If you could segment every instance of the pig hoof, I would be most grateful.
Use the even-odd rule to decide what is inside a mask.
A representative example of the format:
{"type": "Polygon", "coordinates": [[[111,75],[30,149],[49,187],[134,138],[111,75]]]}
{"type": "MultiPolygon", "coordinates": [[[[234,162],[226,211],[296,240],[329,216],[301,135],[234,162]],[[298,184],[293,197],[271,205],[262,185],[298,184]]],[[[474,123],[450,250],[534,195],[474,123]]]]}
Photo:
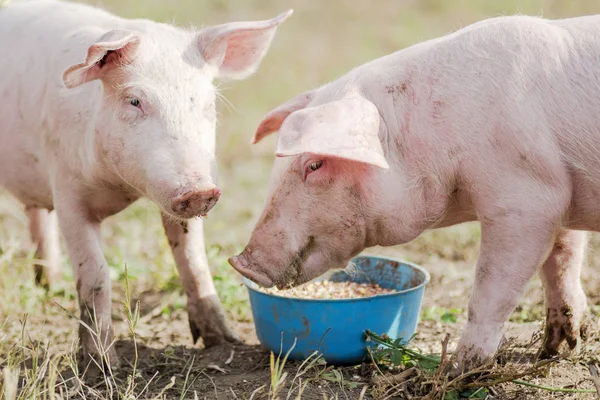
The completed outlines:
{"type": "Polygon", "coordinates": [[[83,348],[79,351],[79,369],[86,378],[92,380],[105,376],[111,375],[118,368],[120,364],[116,351],[112,348],[107,351],[103,354],[95,353],[87,351],[83,348]]]}
{"type": "Polygon", "coordinates": [[[44,266],[36,264],[35,266],[34,264],[35,279],[35,283],[47,291],[50,289],[50,284],[47,273],[46,272],[44,266]]]}
{"type": "Polygon", "coordinates": [[[205,347],[209,347],[226,343],[241,343],[240,339],[228,325],[221,303],[217,295],[212,295],[193,301],[188,299],[188,317],[193,340],[195,344],[201,336],[205,347]]]}
{"type": "Polygon", "coordinates": [[[87,376],[91,378],[95,375],[102,374],[110,374],[112,370],[119,366],[119,360],[116,352],[113,346],[113,337],[112,328],[108,328],[102,329],[102,333],[93,332],[90,328],[94,326],[91,315],[86,315],[86,311],[82,311],[82,322],[79,328],[80,351],[79,352],[79,366],[81,371],[87,376]],[[83,325],[84,321],[88,327],[83,325]]]}
{"type": "Polygon", "coordinates": [[[447,364],[443,372],[447,375],[449,379],[454,379],[474,369],[483,365],[484,363],[479,357],[474,359],[459,361],[454,360],[454,361],[447,364]]]}
{"type": "Polygon", "coordinates": [[[447,364],[443,372],[447,375],[449,379],[454,379],[458,377],[463,374],[464,374],[465,370],[464,366],[460,363],[456,361],[447,364]]]}
{"type": "Polygon", "coordinates": [[[574,317],[569,307],[563,307],[561,310],[549,308],[547,317],[543,343],[540,354],[540,358],[545,359],[551,358],[557,356],[560,352],[561,345],[566,342],[568,348],[576,353],[580,351],[581,342],[585,340],[587,336],[587,321],[574,317]]]}
{"type": "Polygon", "coordinates": [[[48,267],[38,264],[34,264],[35,279],[35,283],[47,291],[49,291],[53,283],[57,282],[57,278],[54,273],[51,272],[48,267]]]}
{"type": "Polygon", "coordinates": [[[447,372],[450,378],[455,378],[469,371],[496,363],[497,358],[495,353],[488,349],[487,351],[480,347],[473,345],[468,346],[459,344],[457,349],[455,358],[447,366],[447,372]]]}

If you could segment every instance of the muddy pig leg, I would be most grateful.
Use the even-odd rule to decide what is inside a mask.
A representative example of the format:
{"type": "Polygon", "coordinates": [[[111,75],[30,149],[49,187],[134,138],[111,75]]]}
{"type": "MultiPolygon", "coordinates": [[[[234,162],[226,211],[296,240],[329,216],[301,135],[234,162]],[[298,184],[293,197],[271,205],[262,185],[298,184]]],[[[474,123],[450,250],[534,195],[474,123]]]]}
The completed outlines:
{"type": "Polygon", "coordinates": [[[182,284],[187,297],[187,305],[189,322],[194,344],[201,336],[206,347],[228,342],[239,342],[238,338],[234,331],[228,326],[223,308],[215,288],[206,255],[203,231],[203,224],[200,218],[191,219],[181,222],[176,222],[163,215],[163,223],[167,237],[173,253],[182,284]]]}
{"type": "Polygon", "coordinates": [[[582,321],[587,305],[586,296],[581,285],[580,274],[585,255],[585,248],[588,240],[587,232],[581,231],[561,230],[557,237],[550,255],[541,268],[540,275],[544,285],[545,301],[547,312],[544,340],[540,357],[547,358],[558,354],[560,346],[565,340],[571,349],[576,348],[580,342],[580,334],[585,330],[582,321]]]}

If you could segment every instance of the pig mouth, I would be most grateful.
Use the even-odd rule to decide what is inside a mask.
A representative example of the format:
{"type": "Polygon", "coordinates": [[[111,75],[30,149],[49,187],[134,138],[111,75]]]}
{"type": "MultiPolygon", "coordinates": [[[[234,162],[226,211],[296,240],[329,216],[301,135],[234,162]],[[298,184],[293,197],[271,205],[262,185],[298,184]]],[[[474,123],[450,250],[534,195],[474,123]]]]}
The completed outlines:
{"type": "Polygon", "coordinates": [[[230,257],[228,261],[233,268],[242,275],[250,280],[263,287],[269,288],[274,286],[274,280],[270,277],[266,271],[260,271],[251,267],[247,259],[246,255],[250,253],[247,247],[242,253],[237,256],[230,257]]]}
{"type": "Polygon", "coordinates": [[[310,280],[303,271],[303,264],[316,246],[316,242],[314,236],[309,236],[307,242],[294,254],[290,263],[279,277],[273,277],[271,273],[272,269],[252,268],[251,263],[248,259],[252,252],[247,248],[239,256],[231,257],[228,262],[241,274],[247,278],[263,287],[271,287],[275,286],[279,289],[294,287],[310,280]]]}
{"type": "Polygon", "coordinates": [[[295,253],[289,266],[286,268],[282,278],[276,285],[278,289],[290,288],[303,283],[309,280],[305,275],[302,267],[311,252],[316,247],[316,242],[314,236],[309,236],[307,242],[303,245],[299,251],[295,253]]]}

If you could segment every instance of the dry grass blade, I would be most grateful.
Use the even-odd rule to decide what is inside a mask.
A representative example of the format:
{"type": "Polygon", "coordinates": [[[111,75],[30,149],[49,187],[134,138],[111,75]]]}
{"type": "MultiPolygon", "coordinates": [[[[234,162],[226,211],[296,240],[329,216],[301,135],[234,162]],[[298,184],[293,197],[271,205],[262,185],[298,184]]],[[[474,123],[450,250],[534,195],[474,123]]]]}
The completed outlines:
{"type": "Polygon", "coordinates": [[[368,387],[366,384],[361,391],[359,396],[358,400],[363,400],[365,396],[366,392],[368,388],[368,387]]]}
{"type": "Polygon", "coordinates": [[[190,383],[190,375],[194,365],[195,359],[195,355],[193,355],[191,360],[189,364],[189,368],[187,370],[183,386],[183,389],[180,396],[180,400],[186,399],[185,398],[185,396],[190,387],[192,386],[196,378],[194,378],[190,383]]]}
{"type": "Polygon", "coordinates": [[[450,338],[450,334],[448,333],[446,333],[444,338],[442,341],[442,346],[441,361],[441,365],[444,366],[447,358],[447,349],[450,338]]]}
{"type": "Polygon", "coordinates": [[[210,364],[206,366],[206,369],[212,370],[220,372],[224,374],[225,374],[229,373],[224,369],[218,366],[219,365],[212,364],[210,364]]]}
{"type": "Polygon", "coordinates": [[[592,381],[593,381],[598,397],[600,398],[600,378],[598,374],[597,366],[595,363],[592,363],[588,364],[588,369],[590,373],[592,381]]]}
{"type": "Polygon", "coordinates": [[[233,361],[235,353],[235,350],[232,349],[229,357],[225,362],[225,363],[223,364],[228,365],[233,361]]]}
{"type": "Polygon", "coordinates": [[[170,379],[169,383],[163,387],[160,391],[154,398],[157,399],[162,399],[164,395],[164,393],[175,386],[176,381],[176,377],[174,376],[173,375],[170,379]]]}
{"type": "Polygon", "coordinates": [[[266,385],[263,385],[257,388],[252,392],[250,397],[249,400],[253,400],[256,395],[266,387],[266,385]]]}
{"type": "Polygon", "coordinates": [[[207,377],[210,381],[213,387],[215,398],[215,399],[218,398],[218,394],[217,387],[215,383],[213,378],[209,375],[205,373],[207,372],[202,371],[202,374],[207,377]]]}

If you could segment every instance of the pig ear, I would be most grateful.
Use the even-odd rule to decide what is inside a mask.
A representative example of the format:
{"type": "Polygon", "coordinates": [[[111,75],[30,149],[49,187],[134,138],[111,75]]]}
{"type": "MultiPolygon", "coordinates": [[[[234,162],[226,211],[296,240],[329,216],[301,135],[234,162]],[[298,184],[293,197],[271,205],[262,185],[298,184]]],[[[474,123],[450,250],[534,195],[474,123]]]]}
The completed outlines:
{"type": "Polygon", "coordinates": [[[305,108],[312,100],[314,96],[315,91],[309,91],[293,98],[269,112],[262,120],[257,129],[251,143],[255,144],[268,135],[279,130],[282,124],[287,117],[294,112],[305,108]]]}
{"type": "Polygon", "coordinates": [[[75,65],[66,70],[63,75],[63,81],[68,88],[73,88],[93,80],[102,78],[108,71],[120,65],[131,63],[137,52],[139,45],[141,39],[139,33],[127,30],[117,29],[108,32],[104,35],[95,43],[89,47],[86,59],[83,63],[75,65]]]}
{"type": "Polygon", "coordinates": [[[276,156],[283,157],[309,153],[330,157],[341,158],[366,163],[385,169],[389,168],[382,149],[378,134],[380,118],[378,110],[374,104],[359,96],[352,96],[344,99],[297,111],[284,121],[279,134],[276,156]]]}
{"type": "Polygon", "coordinates": [[[199,34],[198,42],[202,56],[206,62],[218,67],[218,77],[237,79],[245,78],[255,72],[270,46],[278,25],[284,21],[293,13],[291,9],[270,20],[261,21],[229,23],[203,29],[199,34]]]}

